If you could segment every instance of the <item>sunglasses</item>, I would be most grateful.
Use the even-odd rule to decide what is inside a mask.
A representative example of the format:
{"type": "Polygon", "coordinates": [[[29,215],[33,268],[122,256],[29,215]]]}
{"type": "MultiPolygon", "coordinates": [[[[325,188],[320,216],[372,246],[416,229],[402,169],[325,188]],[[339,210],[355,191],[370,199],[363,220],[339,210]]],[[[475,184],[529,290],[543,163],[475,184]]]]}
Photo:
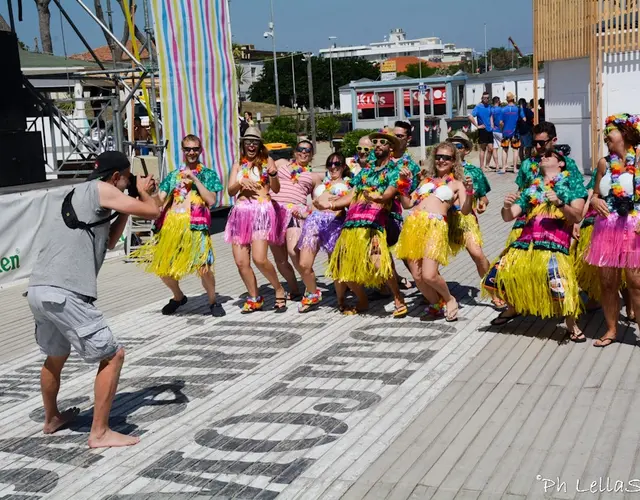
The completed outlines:
{"type": "Polygon", "coordinates": [[[453,160],[453,156],[449,155],[436,154],[435,156],[435,160],[438,161],[451,161],[453,160]]]}
{"type": "Polygon", "coordinates": [[[328,168],[334,168],[343,166],[343,163],[340,161],[332,161],[331,163],[330,161],[327,167],[328,168]]]}
{"type": "Polygon", "coordinates": [[[543,147],[547,145],[550,141],[552,139],[547,139],[549,140],[534,140],[533,142],[536,147],[543,147]]]}
{"type": "Polygon", "coordinates": [[[465,145],[459,142],[453,142],[453,143],[457,149],[461,150],[465,148],[465,145]]]}
{"type": "Polygon", "coordinates": [[[201,148],[199,147],[183,147],[183,151],[186,152],[200,152],[201,148]]]}
{"type": "Polygon", "coordinates": [[[256,147],[260,145],[260,141],[256,140],[247,140],[245,141],[244,141],[246,145],[250,146],[254,146],[256,147]]]}
{"type": "Polygon", "coordinates": [[[310,154],[312,151],[312,149],[308,147],[297,147],[296,150],[299,153],[303,153],[310,154]]]}
{"type": "Polygon", "coordinates": [[[547,152],[543,155],[545,159],[546,158],[550,158],[554,157],[558,159],[559,160],[564,161],[564,156],[562,153],[555,151],[551,152],[547,152]]]}
{"type": "Polygon", "coordinates": [[[401,140],[403,140],[407,138],[408,136],[404,134],[396,134],[396,137],[401,140]]]}
{"type": "Polygon", "coordinates": [[[357,151],[361,153],[369,153],[371,150],[371,148],[367,147],[357,146],[357,151]]]}
{"type": "Polygon", "coordinates": [[[372,144],[375,146],[380,145],[384,146],[389,144],[389,142],[387,139],[383,138],[379,138],[375,139],[372,139],[372,144]]]}

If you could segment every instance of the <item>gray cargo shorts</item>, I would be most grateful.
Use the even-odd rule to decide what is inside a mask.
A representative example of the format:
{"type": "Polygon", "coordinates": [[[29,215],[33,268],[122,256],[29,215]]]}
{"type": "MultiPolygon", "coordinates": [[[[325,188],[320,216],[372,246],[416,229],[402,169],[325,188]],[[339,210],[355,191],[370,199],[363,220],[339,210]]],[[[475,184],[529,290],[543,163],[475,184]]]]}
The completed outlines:
{"type": "Polygon", "coordinates": [[[61,288],[48,286],[34,286],[28,288],[27,299],[36,323],[36,341],[44,355],[58,357],[70,355],[72,345],[85,362],[94,363],[113,357],[118,350],[122,347],[112,333],[105,320],[103,315],[91,302],[89,298],[61,288]]]}

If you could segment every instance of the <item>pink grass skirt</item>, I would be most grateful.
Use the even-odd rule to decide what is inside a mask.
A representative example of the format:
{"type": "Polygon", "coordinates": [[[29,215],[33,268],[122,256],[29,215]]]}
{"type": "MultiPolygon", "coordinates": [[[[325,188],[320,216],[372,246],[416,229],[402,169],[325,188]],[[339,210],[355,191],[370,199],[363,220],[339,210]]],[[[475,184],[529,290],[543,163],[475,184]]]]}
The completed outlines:
{"type": "Polygon", "coordinates": [[[263,200],[239,200],[233,207],[228,218],[225,230],[225,242],[240,245],[250,245],[252,241],[261,240],[266,240],[269,244],[280,245],[284,244],[284,233],[281,229],[281,209],[271,201],[263,200]]]}
{"type": "Polygon", "coordinates": [[[640,235],[635,232],[637,226],[640,222],[640,215],[619,216],[615,211],[606,218],[596,216],[590,247],[585,257],[586,263],[598,267],[605,267],[635,269],[640,267],[640,235]]]}

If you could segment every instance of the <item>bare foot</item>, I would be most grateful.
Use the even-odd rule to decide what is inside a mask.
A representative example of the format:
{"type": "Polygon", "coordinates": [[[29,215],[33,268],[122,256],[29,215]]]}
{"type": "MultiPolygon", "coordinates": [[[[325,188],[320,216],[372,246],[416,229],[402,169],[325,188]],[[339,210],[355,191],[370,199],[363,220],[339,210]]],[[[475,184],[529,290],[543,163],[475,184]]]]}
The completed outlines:
{"type": "Polygon", "coordinates": [[[138,437],[125,435],[114,431],[109,428],[105,433],[100,436],[96,436],[90,433],[88,444],[90,448],[100,448],[121,447],[130,446],[140,443],[140,438],[138,437]]]}
{"type": "Polygon", "coordinates": [[[80,411],[80,409],[76,407],[73,407],[53,417],[50,422],[45,422],[43,429],[44,434],[52,434],[59,430],[71,422],[76,418],[80,411]]]}

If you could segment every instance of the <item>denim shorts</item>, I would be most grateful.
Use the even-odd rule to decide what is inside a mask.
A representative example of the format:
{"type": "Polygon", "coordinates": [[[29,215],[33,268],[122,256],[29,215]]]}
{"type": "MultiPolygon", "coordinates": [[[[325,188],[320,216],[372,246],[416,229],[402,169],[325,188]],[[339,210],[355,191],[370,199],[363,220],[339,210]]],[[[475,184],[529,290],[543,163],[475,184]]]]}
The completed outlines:
{"type": "Polygon", "coordinates": [[[28,288],[27,295],[29,305],[35,320],[36,328],[35,336],[42,353],[48,356],[61,357],[70,355],[71,347],[87,362],[96,363],[114,356],[118,350],[122,347],[112,333],[106,322],[102,313],[94,306],[89,298],[61,288],[49,286],[34,286],[28,288]]]}

